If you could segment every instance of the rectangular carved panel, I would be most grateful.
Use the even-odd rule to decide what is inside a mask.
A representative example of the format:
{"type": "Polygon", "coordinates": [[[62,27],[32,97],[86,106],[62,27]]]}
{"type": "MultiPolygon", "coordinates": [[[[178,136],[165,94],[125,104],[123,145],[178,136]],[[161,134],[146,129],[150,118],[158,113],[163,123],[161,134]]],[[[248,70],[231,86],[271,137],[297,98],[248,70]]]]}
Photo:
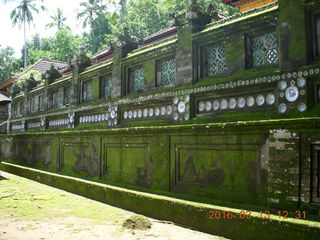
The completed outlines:
{"type": "Polygon", "coordinates": [[[104,155],[103,153],[104,164],[103,168],[104,170],[102,174],[110,176],[115,180],[116,179],[123,183],[127,183],[133,185],[138,185],[143,187],[147,187],[151,185],[152,177],[151,154],[149,145],[144,143],[117,144],[112,144],[104,143],[104,155]]]}
{"type": "Polygon", "coordinates": [[[171,175],[171,191],[179,193],[189,194],[200,197],[242,202],[248,201],[253,203],[259,199],[258,195],[261,193],[262,186],[266,184],[265,172],[262,168],[261,161],[262,151],[265,138],[261,136],[249,135],[222,135],[202,136],[194,135],[192,136],[172,136],[170,141],[171,143],[170,153],[171,175]],[[256,198],[251,196],[256,194],[256,198]]]}

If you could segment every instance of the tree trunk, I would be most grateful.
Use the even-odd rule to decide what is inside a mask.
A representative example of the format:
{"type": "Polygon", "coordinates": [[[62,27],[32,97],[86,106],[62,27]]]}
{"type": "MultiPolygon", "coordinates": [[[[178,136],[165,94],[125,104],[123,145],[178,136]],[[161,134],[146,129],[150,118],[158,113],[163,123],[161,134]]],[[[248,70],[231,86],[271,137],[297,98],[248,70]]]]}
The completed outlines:
{"type": "Polygon", "coordinates": [[[24,68],[26,68],[27,62],[27,50],[26,35],[26,28],[25,15],[23,20],[24,24],[24,68]]]}

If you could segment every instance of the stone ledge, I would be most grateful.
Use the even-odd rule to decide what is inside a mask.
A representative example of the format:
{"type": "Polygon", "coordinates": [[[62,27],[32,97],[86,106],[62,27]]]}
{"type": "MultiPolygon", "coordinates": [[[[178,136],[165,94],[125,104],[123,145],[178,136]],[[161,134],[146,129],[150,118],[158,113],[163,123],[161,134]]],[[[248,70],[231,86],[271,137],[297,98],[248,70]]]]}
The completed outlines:
{"type": "Polygon", "coordinates": [[[259,212],[251,212],[251,219],[240,219],[241,209],[229,208],[181,200],[163,196],[135,191],[80,179],[42,171],[7,163],[0,163],[0,169],[35,181],[55,187],[102,202],[118,207],[139,213],[151,217],[164,220],[172,221],[178,224],[184,225],[201,231],[234,239],[239,239],[256,240],[258,234],[260,240],[268,240],[272,236],[276,236],[277,240],[297,239],[301,240],[320,239],[320,223],[318,222],[294,219],[281,219],[277,216],[273,215],[268,220],[260,218],[259,212]],[[227,212],[233,215],[235,219],[209,219],[210,215],[210,211],[227,212]]]}

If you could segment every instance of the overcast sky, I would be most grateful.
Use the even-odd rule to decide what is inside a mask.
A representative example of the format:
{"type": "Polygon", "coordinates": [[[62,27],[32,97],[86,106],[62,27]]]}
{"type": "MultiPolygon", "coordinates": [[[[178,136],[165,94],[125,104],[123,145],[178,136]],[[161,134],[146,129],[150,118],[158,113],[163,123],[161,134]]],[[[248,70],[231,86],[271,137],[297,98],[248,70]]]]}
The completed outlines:
{"type": "MultiPolygon", "coordinates": [[[[29,38],[36,33],[39,33],[41,37],[46,37],[55,35],[56,29],[54,28],[48,29],[44,26],[51,21],[49,17],[55,15],[56,10],[58,7],[62,9],[64,14],[67,18],[66,25],[68,25],[71,29],[74,34],[78,34],[83,31],[81,22],[76,19],[76,16],[80,8],[79,3],[85,0],[44,0],[43,4],[48,10],[45,12],[40,11],[38,15],[34,13],[34,22],[27,29],[27,39],[31,39],[29,38]]],[[[4,4],[2,0],[0,0],[0,43],[1,47],[10,46],[14,48],[16,57],[21,57],[21,49],[23,45],[23,28],[19,29],[19,27],[17,24],[14,28],[10,18],[10,14],[14,7],[18,5],[19,0],[4,4]]],[[[39,3],[42,1],[38,1],[39,3]]]]}

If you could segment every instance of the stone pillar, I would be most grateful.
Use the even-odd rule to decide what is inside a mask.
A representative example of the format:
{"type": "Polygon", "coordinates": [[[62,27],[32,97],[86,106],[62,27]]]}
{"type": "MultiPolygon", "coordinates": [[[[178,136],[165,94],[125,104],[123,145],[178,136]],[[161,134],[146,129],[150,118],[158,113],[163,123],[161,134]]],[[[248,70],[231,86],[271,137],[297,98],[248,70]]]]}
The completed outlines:
{"type": "Polygon", "coordinates": [[[197,32],[204,28],[206,24],[210,23],[211,17],[200,12],[199,7],[195,0],[191,0],[193,1],[189,1],[186,11],[180,15],[176,16],[174,21],[178,28],[177,36],[178,40],[178,45],[176,55],[176,63],[177,67],[176,82],[177,86],[186,85],[184,84],[193,83],[196,79],[197,75],[196,70],[196,64],[195,59],[197,58],[197,54],[194,50],[192,34],[197,32]]]}
{"type": "Polygon", "coordinates": [[[137,41],[136,41],[129,36],[127,27],[126,29],[125,27],[124,30],[121,36],[119,36],[118,41],[117,41],[113,55],[113,60],[112,81],[113,83],[112,98],[115,98],[120,97],[126,95],[126,89],[127,91],[126,84],[127,78],[125,69],[122,69],[122,66],[121,59],[127,56],[127,54],[137,48],[138,44],[137,41]]]}
{"type": "Polygon", "coordinates": [[[303,66],[307,64],[307,44],[306,33],[305,12],[304,5],[302,0],[279,0],[279,31],[280,67],[282,71],[289,71],[293,70],[298,67],[303,66]]]}

